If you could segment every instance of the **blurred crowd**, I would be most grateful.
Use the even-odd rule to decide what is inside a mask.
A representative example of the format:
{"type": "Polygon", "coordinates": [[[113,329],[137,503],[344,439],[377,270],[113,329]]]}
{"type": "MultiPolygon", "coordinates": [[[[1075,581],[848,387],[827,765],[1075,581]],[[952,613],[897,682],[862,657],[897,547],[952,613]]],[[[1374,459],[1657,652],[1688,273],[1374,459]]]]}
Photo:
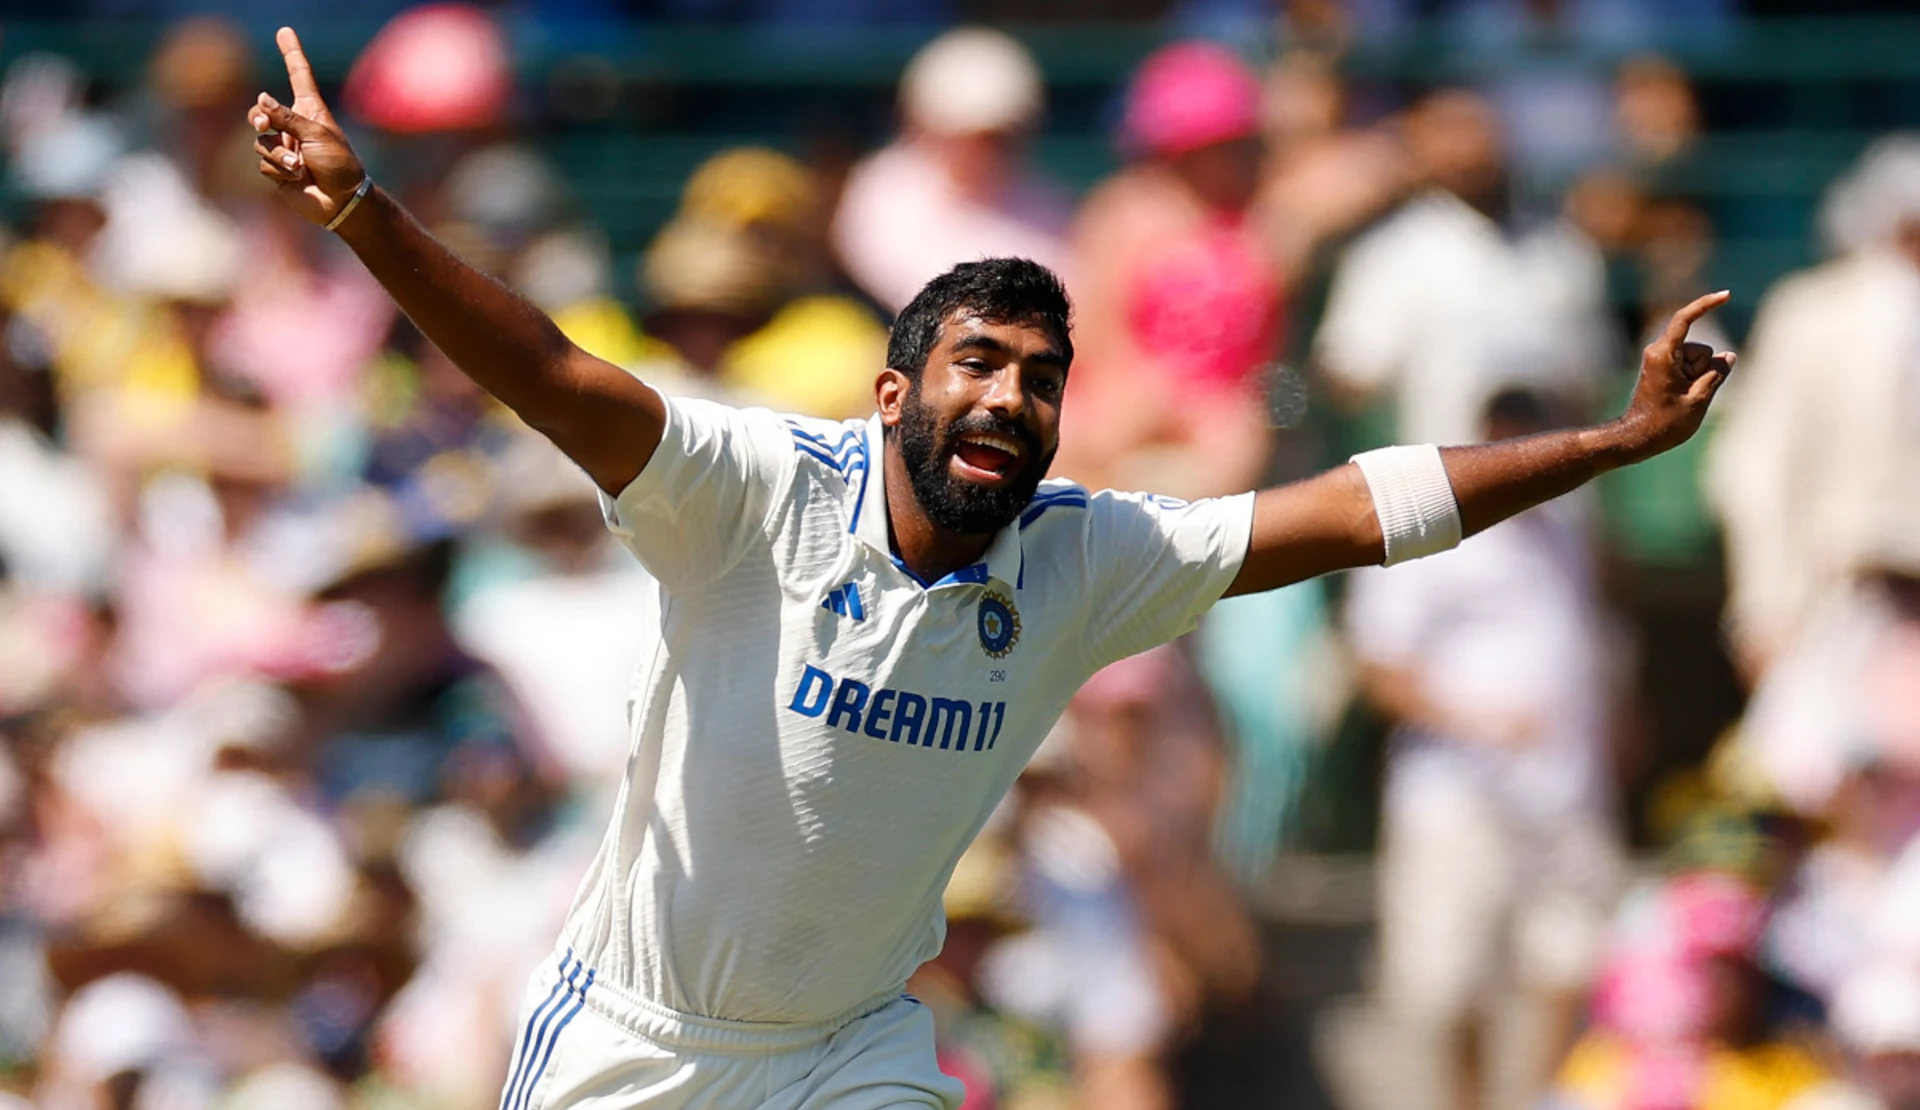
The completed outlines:
{"type": "MultiPolygon", "coordinates": [[[[73,1110],[480,1108],[496,1102],[526,975],[549,949],[626,769],[625,693],[658,601],[654,583],[608,540],[592,484],[428,345],[336,242],[293,218],[256,174],[242,108],[279,81],[248,31],[201,16],[168,27],[138,80],[105,96],[73,59],[31,53],[0,75],[0,126],[10,207],[0,264],[0,1105],[73,1110]]],[[[1766,292],[1725,400],[1701,442],[1418,563],[1223,603],[1192,638],[1116,664],[1089,683],[952,881],[947,948],[911,985],[937,1014],[943,1067],[969,1083],[968,1110],[1153,1110],[1201,1104],[1175,1063],[1189,1045],[1271,1003],[1261,922],[1278,856],[1305,843],[1320,769],[1344,736],[1384,733],[1369,992],[1389,1037],[1372,1067],[1428,1059],[1433,1107],[1554,1110],[1915,1110],[1920,1107],[1920,166],[1920,137],[1890,136],[1832,185],[1820,219],[1827,260],[1766,292]],[[1534,1017],[1520,1058],[1494,1061],[1493,1016],[1519,998],[1534,1017]],[[1674,723],[1703,719],[1711,753],[1674,770],[1674,723]],[[1733,709],[1712,717],[1718,659],[1733,709]]],[[[1489,441],[1609,417],[1631,387],[1637,346],[1710,280],[1715,201],[1688,190],[1706,121],[1684,70],[1636,52],[1614,70],[1521,68],[1488,83],[1407,92],[1345,77],[1342,51],[1407,4],[1288,3],[1263,64],[1199,38],[1158,49],[1112,92],[1120,168],[1078,197],[1033,158],[1050,97],[1039,63],[1014,37],[976,26],[933,37],[899,76],[896,133],[850,165],[816,164],[766,146],[715,151],[637,261],[617,257],[515,112],[511,41],[486,11],[443,3],[393,17],[337,84],[337,106],[385,184],[457,251],[547,309],[577,343],[667,390],[838,418],[866,416],[891,312],[955,261],[1018,254],[1058,268],[1076,301],[1076,359],[1058,474],[1191,499],[1292,478],[1378,443],[1489,441]]],[[[1651,6],[1594,1],[1449,7],[1463,50],[1515,51],[1549,33],[1630,47],[1651,6]]],[[[1709,25],[1732,14],[1704,0],[1687,13],[1709,25]]]]}

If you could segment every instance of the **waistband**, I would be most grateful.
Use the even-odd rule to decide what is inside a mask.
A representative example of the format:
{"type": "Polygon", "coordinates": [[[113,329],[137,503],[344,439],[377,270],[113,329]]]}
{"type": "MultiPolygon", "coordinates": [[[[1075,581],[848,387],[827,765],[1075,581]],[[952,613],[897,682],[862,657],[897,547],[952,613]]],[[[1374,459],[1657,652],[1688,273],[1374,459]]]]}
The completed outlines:
{"type": "Polygon", "coordinates": [[[590,986],[579,992],[585,1006],[633,1034],[668,1049],[729,1055],[747,1055],[795,1050],[823,1041],[853,1021],[873,1013],[904,997],[901,990],[889,991],[866,1000],[839,1015],[814,1023],[746,1022],[685,1013],[640,996],[605,981],[594,982],[594,972],[570,949],[562,949],[554,955],[561,981],[580,982],[583,969],[590,986]]]}

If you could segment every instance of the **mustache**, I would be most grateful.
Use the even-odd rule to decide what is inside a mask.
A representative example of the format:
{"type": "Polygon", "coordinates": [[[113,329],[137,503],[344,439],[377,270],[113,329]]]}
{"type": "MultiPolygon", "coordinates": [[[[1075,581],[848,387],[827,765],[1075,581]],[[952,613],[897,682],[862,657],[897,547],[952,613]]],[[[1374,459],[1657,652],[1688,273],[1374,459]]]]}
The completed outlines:
{"type": "Polygon", "coordinates": [[[992,434],[1012,439],[1023,445],[1023,460],[1030,461],[1040,458],[1041,448],[1038,436],[1023,424],[1015,420],[997,417],[990,413],[977,413],[956,419],[948,427],[943,446],[947,454],[954,451],[962,437],[972,434],[992,434]]]}

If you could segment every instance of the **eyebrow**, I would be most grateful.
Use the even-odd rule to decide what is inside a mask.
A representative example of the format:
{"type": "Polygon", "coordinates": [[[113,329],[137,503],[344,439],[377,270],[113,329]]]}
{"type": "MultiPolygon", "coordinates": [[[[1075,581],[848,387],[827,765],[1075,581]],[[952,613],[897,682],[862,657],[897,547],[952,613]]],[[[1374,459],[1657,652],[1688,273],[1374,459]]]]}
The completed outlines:
{"type": "MultiPolygon", "coordinates": [[[[982,352],[1011,356],[1016,353],[1008,344],[985,334],[971,334],[957,341],[952,349],[955,354],[966,352],[982,352]]],[[[1034,353],[1023,360],[1030,363],[1048,365],[1065,370],[1067,363],[1065,356],[1056,349],[1049,347],[1034,353]]]]}

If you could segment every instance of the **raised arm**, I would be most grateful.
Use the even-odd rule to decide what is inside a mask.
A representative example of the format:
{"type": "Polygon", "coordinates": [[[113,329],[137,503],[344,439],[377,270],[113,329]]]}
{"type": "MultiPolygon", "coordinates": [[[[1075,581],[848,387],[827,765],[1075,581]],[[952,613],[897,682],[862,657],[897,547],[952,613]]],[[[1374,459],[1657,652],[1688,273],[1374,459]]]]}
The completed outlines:
{"type": "MultiPolygon", "coordinates": [[[[1439,453],[1458,513],[1461,536],[1471,535],[1520,512],[1572,490],[1606,471],[1649,458],[1686,441],[1699,427],[1713,397],[1735,363],[1735,355],[1685,340],[1692,323],[1730,298],[1721,291],[1696,300],[1676,313],[1663,334],[1645,349],[1636,389],[1625,414],[1607,424],[1474,446],[1443,448],[1439,453]]],[[[1250,550],[1228,596],[1272,589],[1337,569],[1382,563],[1386,545],[1373,494],[1358,464],[1350,463],[1309,479],[1257,495],[1250,550]]]]}
{"type": "Polygon", "coordinates": [[[262,174],[275,183],[281,196],[306,220],[338,233],[419,329],[472,379],[551,440],[609,493],[618,494],[644,467],[663,437],[665,405],[655,392],[624,371],[590,355],[569,341],[543,312],[505,286],[458,259],[369,178],[322,99],[298,37],[289,27],[277,34],[295,99],[289,108],[263,92],[249,112],[262,174]]]}

